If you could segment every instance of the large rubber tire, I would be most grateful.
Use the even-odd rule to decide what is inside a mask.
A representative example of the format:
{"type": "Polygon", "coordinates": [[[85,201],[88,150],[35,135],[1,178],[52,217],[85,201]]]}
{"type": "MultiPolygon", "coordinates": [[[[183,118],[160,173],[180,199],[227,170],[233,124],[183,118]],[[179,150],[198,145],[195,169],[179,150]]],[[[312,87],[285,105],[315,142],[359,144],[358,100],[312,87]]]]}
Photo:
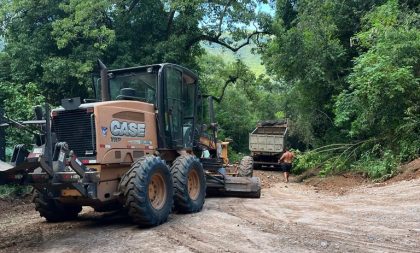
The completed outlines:
{"type": "Polygon", "coordinates": [[[192,213],[200,211],[204,205],[206,192],[206,179],[202,165],[197,157],[190,155],[184,155],[178,157],[174,162],[171,168],[171,172],[174,185],[174,202],[176,210],[181,213],[192,213]]]}
{"type": "Polygon", "coordinates": [[[238,170],[238,176],[241,177],[252,177],[253,175],[253,158],[250,156],[247,156],[243,157],[240,163],[238,170]]]}
{"type": "Polygon", "coordinates": [[[77,218],[78,214],[82,209],[82,207],[77,205],[66,205],[61,203],[56,200],[48,198],[43,194],[35,189],[33,196],[32,201],[35,205],[35,209],[40,213],[40,216],[45,218],[49,222],[58,222],[70,220],[73,220],[77,218]]]}
{"type": "Polygon", "coordinates": [[[153,156],[146,156],[136,161],[131,168],[122,178],[119,186],[119,190],[122,194],[123,207],[127,210],[128,214],[135,223],[144,227],[150,227],[160,225],[166,221],[172,209],[173,203],[173,187],[172,178],[169,169],[161,158],[153,156]]]}

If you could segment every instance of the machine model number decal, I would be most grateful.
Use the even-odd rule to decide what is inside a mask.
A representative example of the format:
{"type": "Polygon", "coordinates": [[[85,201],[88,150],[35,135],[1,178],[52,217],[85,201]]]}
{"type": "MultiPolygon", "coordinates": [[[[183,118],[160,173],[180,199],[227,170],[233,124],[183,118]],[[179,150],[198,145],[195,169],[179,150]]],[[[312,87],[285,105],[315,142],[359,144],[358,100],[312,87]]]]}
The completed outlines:
{"type": "Polygon", "coordinates": [[[138,123],[122,121],[114,120],[111,123],[110,127],[110,131],[113,136],[117,136],[138,137],[144,137],[145,135],[145,124],[143,123],[138,123]]]}
{"type": "Polygon", "coordinates": [[[123,139],[122,138],[118,137],[111,137],[111,142],[116,143],[117,142],[119,142],[123,139]]]}
{"type": "Polygon", "coordinates": [[[133,144],[148,145],[152,145],[152,141],[148,140],[130,140],[127,142],[133,144]]]}

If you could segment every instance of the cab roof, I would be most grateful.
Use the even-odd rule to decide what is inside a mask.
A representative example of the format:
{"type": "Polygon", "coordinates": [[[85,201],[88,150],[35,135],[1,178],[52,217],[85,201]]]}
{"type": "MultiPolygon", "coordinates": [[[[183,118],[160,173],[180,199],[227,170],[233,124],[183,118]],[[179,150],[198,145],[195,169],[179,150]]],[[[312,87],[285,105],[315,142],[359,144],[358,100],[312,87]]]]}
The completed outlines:
{"type": "Polygon", "coordinates": [[[126,68],[116,69],[109,70],[108,72],[115,73],[134,72],[139,70],[148,69],[146,68],[161,69],[168,68],[170,67],[175,68],[194,79],[194,80],[198,80],[198,75],[189,69],[180,65],[175,64],[171,63],[159,63],[161,64],[157,64],[140,66],[126,68]]]}

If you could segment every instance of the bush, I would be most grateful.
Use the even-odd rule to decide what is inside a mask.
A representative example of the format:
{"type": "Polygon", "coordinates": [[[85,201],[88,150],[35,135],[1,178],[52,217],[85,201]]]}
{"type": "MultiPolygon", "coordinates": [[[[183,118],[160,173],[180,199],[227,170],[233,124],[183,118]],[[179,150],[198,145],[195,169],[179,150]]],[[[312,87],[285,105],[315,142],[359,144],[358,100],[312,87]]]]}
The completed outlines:
{"type": "MultiPolygon", "coordinates": [[[[318,176],[325,176],[340,173],[344,171],[352,171],[361,172],[372,179],[381,180],[394,176],[398,166],[405,157],[403,154],[395,155],[392,150],[384,148],[383,145],[368,140],[354,144],[334,144],[318,148],[305,153],[295,151],[296,157],[294,165],[293,173],[300,174],[308,170],[317,168],[320,169],[318,176]]],[[[412,153],[411,149],[406,153],[412,153]]]]}
{"type": "Polygon", "coordinates": [[[353,170],[362,172],[367,174],[370,178],[375,179],[385,179],[391,177],[396,173],[398,165],[400,162],[399,158],[396,156],[389,150],[384,151],[382,155],[379,157],[375,154],[375,150],[365,152],[362,156],[352,167],[353,170]]]}
{"type": "Polygon", "coordinates": [[[325,155],[320,153],[312,152],[311,151],[303,153],[298,150],[294,150],[295,158],[293,162],[294,165],[292,171],[293,174],[301,174],[310,169],[319,168],[323,163],[326,159],[325,155]]]}
{"type": "Polygon", "coordinates": [[[228,152],[229,162],[232,164],[236,162],[240,162],[244,155],[245,154],[239,153],[241,152],[236,152],[230,145],[228,148],[228,152]]]}
{"type": "Polygon", "coordinates": [[[14,185],[0,185],[0,198],[10,198],[23,197],[30,193],[32,191],[32,187],[28,186],[14,185]]]}

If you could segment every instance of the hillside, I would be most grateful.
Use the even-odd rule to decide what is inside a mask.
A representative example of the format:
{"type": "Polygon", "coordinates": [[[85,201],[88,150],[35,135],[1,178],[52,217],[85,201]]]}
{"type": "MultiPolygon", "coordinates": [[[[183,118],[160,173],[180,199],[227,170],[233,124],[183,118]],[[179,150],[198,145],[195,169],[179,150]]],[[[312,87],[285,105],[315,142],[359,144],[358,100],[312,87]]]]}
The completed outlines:
{"type": "Polygon", "coordinates": [[[224,60],[228,62],[232,62],[238,59],[242,60],[256,75],[265,74],[265,69],[262,64],[260,55],[252,53],[252,45],[249,45],[242,48],[236,53],[222,47],[222,46],[215,44],[210,45],[208,44],[203,44],[203,46],[208,53],[211,54],[223,57],[224,60]]]}

